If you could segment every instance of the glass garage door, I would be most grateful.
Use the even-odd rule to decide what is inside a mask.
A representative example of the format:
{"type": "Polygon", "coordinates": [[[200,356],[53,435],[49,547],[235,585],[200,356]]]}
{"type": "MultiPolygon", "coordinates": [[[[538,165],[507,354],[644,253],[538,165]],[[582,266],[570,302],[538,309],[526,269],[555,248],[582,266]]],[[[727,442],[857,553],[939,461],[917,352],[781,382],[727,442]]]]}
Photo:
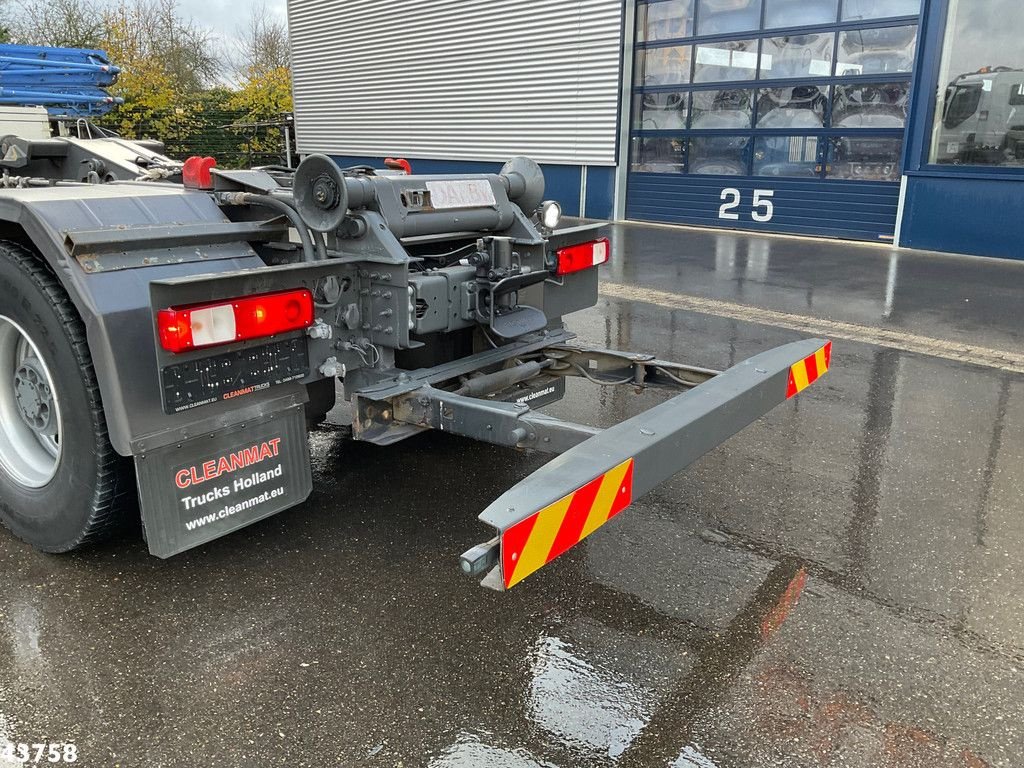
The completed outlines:
{"type": "Polygon", "coordinates": [[[754,229],[870,240],[891,239],[896,225],[901,161],[917,44],[920,0],[654,0],[638,2],[627,209],[629,219],[754,229]]]}

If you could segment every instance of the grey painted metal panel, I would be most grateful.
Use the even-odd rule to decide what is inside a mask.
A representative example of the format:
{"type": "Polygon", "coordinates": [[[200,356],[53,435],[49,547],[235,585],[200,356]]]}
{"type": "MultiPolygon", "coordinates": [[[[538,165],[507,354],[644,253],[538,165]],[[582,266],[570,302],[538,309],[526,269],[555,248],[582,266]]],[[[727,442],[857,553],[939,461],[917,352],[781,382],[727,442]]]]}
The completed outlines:
{"type": "Polygon", "coordinates": [[[353,3],[342,0],[289,0],[298,151],[359,156],[399,155],[420,158],[502,161],[522,153],[540,162],[614,166],[620,82],[622,0],[398,0],[353,3]]]}
{"type": "MultiPolygon", "coordinates": [[[[102,397],[111,441],[118,454],[127,455],[156,447],[155,434],[168,442],[220,428],[239,417],[237,403],[214,403],[201,414],[170,416],[163,413],[156,363],[156,343],[149,281],[263,267],[263,263],[244,240],[212,247],[191,245],[163,248],[156,265],[129,269],[116,265],[109,270],[92,257],[82,257],[83,264],[67,256],[66,242],[79,232],[122,227],[127,234],[140,227],[183,226],[187,228],[204,223],[216,227],[230,223],[208,193],[186,191],[181,186],[126,182],[99,185],[69,184],[54,187],[0,190],[0,220],[18,222],[58,275],[83,319],[102,397]]],[[[248,402],[249,407],[282,396],[283,389],[257,393],[248,402]]],[[[305,403],[305,387],[285,384],[294,402],[305,403]]],[[[130,255],[139,262],[155,256],[137,250],[130,255]]]]}

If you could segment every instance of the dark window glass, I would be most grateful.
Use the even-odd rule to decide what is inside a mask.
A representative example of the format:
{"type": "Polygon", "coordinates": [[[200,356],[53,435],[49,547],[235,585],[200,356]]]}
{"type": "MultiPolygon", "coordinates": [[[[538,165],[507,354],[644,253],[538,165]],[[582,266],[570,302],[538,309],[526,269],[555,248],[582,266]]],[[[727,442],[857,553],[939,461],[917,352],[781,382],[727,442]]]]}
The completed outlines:
{"type": "Polygon", "coordinates": [[[692,51],[691,46],[670,46],[637,51],[634,81],[638,86],[650,86],[684,84],[690,82],[690,66],[692,51]]]}
{"type": "Polygon", "coordinates": [[[763,41],[760,63],[760,75],[762,79],[771,79],[831,76],[834,34],[824,34],[792,35],[767,39],[763,41]]]}
{"type": "Polygon", "coordinates": [[[892,74],[912,72],[916,50],[917,25],[848,31],[839,33],[838,57],[835,71],[838,76],[892,74]]]}
{"type": "Polygon", "coordinates": [[[953,86],[948,99],[948,104],[943,121],[943,126],[950,129],[955,128],[977,115],[983,96],[983,87],[980,83],[968,84],[953,86]]]}
{"type": "Polygon", "coordinates": [[[819,155],[819,138],[811,136],[768,136],[755,138],[753,161],[754,175],[761,176],[790,177],[815,177],[821,170],[819,155]]]}
{"type": "Polygon", "coordinates": [[[921,0],[844,0],[842,16],[844,21],[850,21],[876,19],[892,17],[918,15],[920,11],[921,0]]]}
{"type": "Polygon", "coordinates": [[[765,28],[792,27],[835,23],[838,16],[838,0],[766,0],[767,4],[765,15],[765,28]]]}
{"type": "Polygon", "coordinates": [[[766,89],[758,93],[758,114],[756,127],[772,129],[822,129],[827,100],[821,88],[813,85],[766,89]]]}
{"type": "Polygon", "coordinates": [[[753,116],[753,91],[743,89],[696,90],[691,97],[693,98],[691,129],[751,129],[753,116]]]}
{"type": "MultiPolygon", "coordinates": [[[[883,27],[797,34],[767,33],[774,36],[751,40],[757,29],[779,30],[850,22],[892,19],[919,15],[922,0],[658,0],[637,5],[637,38],[639,43],[657,46],[637,50],[635,84],[631,130],[665,132],[631,139],[631,168],[633,172],[793,178],[824,178],[898,181],[910,100],[909,78],[914,69],[919,30],[916,24],[882,21],[883,27]],[[677,41],[694,35],[739,39],[676,45],[677,41]],[[770,87],[752,88],[761,79],[770,87]],[[832,136],[818,135],[829,128],[832,136]]],[[[1024,167],[1024,45],[1017,34],[1003,33],[1014,53],[997,62],[988,60],[997,48],[987,39],[982,46],[984,62],[971,69],[960,63],[974,60],[965,55],[945,55],[949,87],[940,96],[937,135],[942,134],[941,154],[933,147],[933,162],[1013,162],[1024,167]],[[1007,124],[998,137],[982,136],[994,119],[1007,124]]],[[[1011,18],[995,25],[1024,27],[1024,0],[973,0],[994,17],[1005,6],[1011,18]]],[[[952,3],[951,16],[965,16],[959,28],[946,34],[956,48],[978,28],[968,23],[964,0],[952,3]]]]}
{"type": "Polygon", "coordinates": [[[705,43],[696,46],[694,77],[694,82],[710,82],[752,80],[756,77],[758,57],[756,40],[738,40],[716,43],[705,43]]]}
{"type": "Polygon", "coordinates": [[[661,2],[638,5],[637,36],[638,42],[647,42],[667,40],[689,37],[693,34],[693,12],[694,0],[672,0],[668,2],[661,2]]]}
{"type": "Polygon", "coordinates": [[[1019,0],[963,0],[950,4],[945,43],[941,61],[930,161],[936,163],[1012,167],[1024,167],[1024,94],[1021,87],[1024,82],[1024,4],[1019,0]]]}
{"type": "Polygon", "coordinates": [[[760,28],[761,6],[761,0],[699,0],[699,17],[697,34],[702,35],[713,35],[756,30],[760,28]]]}
{"type": "Polygon", "coordinates": [[[881,181],[897,181],[900,176],[900,165],[903,143],[903,137],[843,136],[830,139],[830,156],[826,172],[830,178],[881,181]]]}
{"type": "Polygon", "coordinates": [[[750,141],[749,137],[741,136],[705,136],[692,138],[690,142],[690,173],[705,175],[727,175],[734,176],[747,175],[747,151],[750,141]]]}
{"type": "Polygon", "coordinates": [[[632,142],[632,155],[631,168],[633,172],[662,173],[683,173],[685,168],[686,140],[681,138],[659,137],[635,137],[632,142]]]}
{"type": "Polygon", "coordinates": [[[870,128],[879,129],[888,128],[899,129],[905,126],[908,113],[909,97],[909,83],[881,83],[837,85],[834,92],[832,111],[832,127],[841,129],[858,128],[870,128]]]}
{"type": "Polygon", "coordinates": [[[687,119],[689,111],[689,94],[685,92],[650,92],[639,94],[634,97],[634,130],[678,130],[687,128],[687,119]]]}

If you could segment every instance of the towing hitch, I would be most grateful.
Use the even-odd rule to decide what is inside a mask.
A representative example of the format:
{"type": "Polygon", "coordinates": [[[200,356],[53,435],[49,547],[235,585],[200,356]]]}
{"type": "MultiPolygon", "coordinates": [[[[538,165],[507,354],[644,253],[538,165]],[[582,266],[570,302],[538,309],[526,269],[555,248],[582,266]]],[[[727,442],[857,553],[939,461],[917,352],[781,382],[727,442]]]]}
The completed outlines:
{"type": "Polygon", "coordinates": [[[360,413],[369,423],[382,417],[413,430],[439,430],[506,447],[527,448],[560,455],[503,494],[479,516],[497,531],[497,536],[464,552],[460,559],[461,569],[470,576],[483,576],[482,585],[501,591],[509,589],[593,533],[642,496],[826,374],[831,364],[831,342],[814,339],[788,344],[757,355],[721,373],[657,360],[649,356],[583,348],[565,344],[539,350],[534,360],[472,379],[453,392],[427,384],[390,397],[386,405],[369,405],[358,396],[360,413]],[[604,430],[561,420],[532,410],[525,404],[483,398],[489,390],[534,376],[581,376],[603,385],[672,387],[686,391],[632,418],[604,430]]]}

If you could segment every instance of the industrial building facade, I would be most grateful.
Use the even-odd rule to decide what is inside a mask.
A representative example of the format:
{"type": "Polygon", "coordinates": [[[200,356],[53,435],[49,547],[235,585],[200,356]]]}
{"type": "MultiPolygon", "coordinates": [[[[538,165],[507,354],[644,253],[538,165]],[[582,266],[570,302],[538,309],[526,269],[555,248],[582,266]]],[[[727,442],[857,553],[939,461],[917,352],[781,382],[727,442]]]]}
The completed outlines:
{"type": "Polygon", "coordinates": [[[896,243],[903,246],[991,256],[1024,257],[1012,232],[1024,192],[1024,5],[1017,0],[626,0],[371,0],[359,4],[330,0],[290,0],[297,141],[300,152],[326,152],[343,165],[378,164],[387,156],[403,156],[420,172],[495,170],[512,155],[527,154],[545,165],[550,196],[560,200],[568,213],[591,217],[708,226],[896,243]]]}

